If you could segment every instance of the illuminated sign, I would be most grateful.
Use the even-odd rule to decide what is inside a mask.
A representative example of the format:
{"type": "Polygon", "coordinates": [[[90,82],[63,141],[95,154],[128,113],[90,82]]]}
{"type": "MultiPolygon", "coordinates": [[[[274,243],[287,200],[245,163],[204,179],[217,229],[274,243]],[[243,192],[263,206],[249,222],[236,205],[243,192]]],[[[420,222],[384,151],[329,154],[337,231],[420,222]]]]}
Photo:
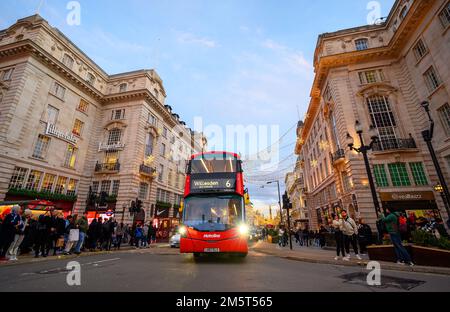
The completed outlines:
{"type": "Polygon", "coordinates": [[[195,180],[197,179],[192,179],[191,182],[191,189],[193,192],[198,191],[204,192],[207,191],[224,191],[231,192],[235,191],[236,185],[236,180],[234,179],[201,179],[195,180]]]}

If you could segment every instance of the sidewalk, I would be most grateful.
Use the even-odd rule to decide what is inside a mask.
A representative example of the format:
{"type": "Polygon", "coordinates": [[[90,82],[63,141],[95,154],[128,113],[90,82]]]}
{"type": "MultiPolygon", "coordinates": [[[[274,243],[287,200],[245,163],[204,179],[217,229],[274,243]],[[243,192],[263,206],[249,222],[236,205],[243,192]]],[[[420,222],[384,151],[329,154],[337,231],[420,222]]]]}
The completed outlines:
{"type": "MultiPolygon", "coordinates": [[[[324,264],[348,266],[353,266],[366,267],[367,263],[370,261],[367,256],[362,256],[363,260],[358,260],[352,256],[351,261],[333,260],[336,255],[335,251],[320,249],[316,247],[301,247],[297,244],[293,245],[293,250],[291,251],[288,246],[286,247],[281,247],[277,244],[272,244],[260,241],[253,245],[252,249],[253,251],[275,256],[286,259],[305,262],[324,264]]],[[[401,265],[394,263],[380,261],[381,268],[387,270],[405,271],[410,272],[450,275],[450,269],[448,268],[437,267],[417,266],[410,267],[405,265],[401,265]]]]}
{"type": "Polygon", "coordinates": [[[69,255],[65,255],[61,254],[56,256],[51,256],[35,258],[32,253],[24,255],[18,256],[18,261],[11,261],[7,260],[3,261],[0,261],[0,266],[8,266],[21,264],[34,263],[54,260],[71,259],[82,257],[94,256],[106,254],[112,254],[132,251],[135,250],[146,250],[156,248],[168,248],[170,244],[166,243],[157,243],[155,244],[151,244],[149,248],[136,248],[127,244],[122,246],[120,250],[112,249],[109,251],[97,251],[93,252],[85,251],[78,255],[74,254],[69,255]]]}

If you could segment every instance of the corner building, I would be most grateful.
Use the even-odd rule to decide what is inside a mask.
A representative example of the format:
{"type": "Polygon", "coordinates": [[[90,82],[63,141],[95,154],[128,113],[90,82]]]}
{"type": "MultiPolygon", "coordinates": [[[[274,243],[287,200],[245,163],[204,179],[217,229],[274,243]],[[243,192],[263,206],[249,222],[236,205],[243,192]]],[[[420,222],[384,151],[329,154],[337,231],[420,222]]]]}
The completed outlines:
{"type": "Polygon", "coordinates": [[[147,221],[157,216],[167,227],[178,219],[178,209],[183,195],[185,162],[191,155],[204,149],[202,135],[191,130],[165,102],[166,92],[161,79],[154,70],[142,70],[113,75],[107,74],[60,32],[37,15],[19,20],[15,24],[0,32],[0,201],[13,201],[39,198],[50,200],[67,214],[89,212],[91,216],[107,213],[124,222],[147,221]],[[144,210],[139,214],[129,212],[130,203],[137,198],[142,200],[144,210]]]}
{"type": "Polygon", "coordinates": [[[448,216],[440,194],[433,190],[439,180],[421,131],[429,128],[428,117],[420,104],[424,101],[429,101],[432,116],[436,124],[433,142],[446,182],[450,183],[450,109],[449,102],[450,80],[450,2],[446,0],[427,0],[415,1],[397,0],[386,20],[380,24],[359,27],[319,35],[314,59],[315,77],[311,92],[311,99],[304,123],[299,125],[296,149],[305,178],[306,200],[312,229],[330,222],[331,213],[347,209],[354,218],[362,217],[375,229],[376,215],[362,155],[350,150],[347,141],[347,132],[355,139],[355,147],[361,146],[354,125],[358,120],[362,126],[364,143],[370,144],[369,126],[375,127],[379,141],[369,153],[369,159],[379,201],[382,206],[422,216],[438,215],[447,221],[448,216]]]}

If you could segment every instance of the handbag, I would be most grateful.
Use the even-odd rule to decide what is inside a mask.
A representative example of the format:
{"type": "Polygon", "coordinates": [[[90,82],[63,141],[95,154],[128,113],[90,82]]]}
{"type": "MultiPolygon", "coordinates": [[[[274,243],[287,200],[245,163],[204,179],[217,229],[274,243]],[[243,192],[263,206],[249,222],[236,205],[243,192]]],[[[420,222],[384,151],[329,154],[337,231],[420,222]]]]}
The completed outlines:
{"type": "Polygon", "coordinates": [[[69,237],[68,241],[78,241],[79,239],[79,229],[71,229],[69,233],[69,237]]]}

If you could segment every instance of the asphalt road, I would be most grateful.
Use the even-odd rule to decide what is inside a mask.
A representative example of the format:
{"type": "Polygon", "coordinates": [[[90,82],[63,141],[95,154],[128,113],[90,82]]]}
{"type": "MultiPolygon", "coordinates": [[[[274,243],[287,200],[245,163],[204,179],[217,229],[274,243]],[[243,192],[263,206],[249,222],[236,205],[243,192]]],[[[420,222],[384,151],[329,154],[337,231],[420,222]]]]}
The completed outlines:
{"type": "Polygon", "coordinates": [[[239,291],[272,291],[276,292],[293,291],[327,291],[331,292],[342,291],[350,292],[357,291],[450,291],[450,276],[446,276],[405,272],[382,271],[382,286],[370,287],[365,283],[367,272],[361,268],[299,262],[253,252],[244,260],[224,258],[211,258],[195,261],[191,255],[179,255],[176,250],[136,250],[125,252],[88,256],[71,259],[54,260],[5,266],[0,266],[0,291],[42,291],[46,292],[75,291],[146,291],[160,291],[164,292],[179,291],[203,291],[212,292],[239,291]],[[66,269],[67,262],[77,260],[81,265],[81,286],[68,286],[66,280],[68,273],[66,269]]]}

